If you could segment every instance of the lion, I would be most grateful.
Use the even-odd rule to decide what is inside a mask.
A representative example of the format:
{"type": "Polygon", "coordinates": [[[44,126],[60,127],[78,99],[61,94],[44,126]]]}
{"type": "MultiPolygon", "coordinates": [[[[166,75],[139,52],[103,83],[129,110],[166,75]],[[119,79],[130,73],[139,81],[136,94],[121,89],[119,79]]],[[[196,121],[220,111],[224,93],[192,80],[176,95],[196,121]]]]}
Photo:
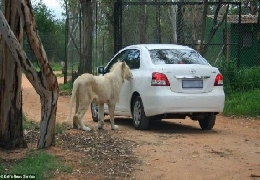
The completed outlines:
{"type": "Polygon", "coordinates": [[[111,127],[112,130],[118,129],[118,127],[114,122],[114,114],[115,106],[119,99],[119,94],[122,86],[125,81],[125,79],[129,81],[133,76],[133,75],[128,66],[125,62],[116,62],[112,67],[109,73],[107,73],[103,76],[95,76],[91,74],[87,73],[83,74],[76,79],[73,84],[72,95],[70,100],[70,104],[69,113],[67,118],[67,122],[69,121],[71,114],[72,105],[75,98],[76,98],[76,103],[75,114],[73,118],[73,125],[85,131],[89,131],[92,129],[85,125],[82,121],[82,119],[85,114],[91,103],[97,104],[99,108],[98,113],[99,111],[98,118],[98,129],[103,129],[104,123],[104,103],[108,104],[111,127]]]}

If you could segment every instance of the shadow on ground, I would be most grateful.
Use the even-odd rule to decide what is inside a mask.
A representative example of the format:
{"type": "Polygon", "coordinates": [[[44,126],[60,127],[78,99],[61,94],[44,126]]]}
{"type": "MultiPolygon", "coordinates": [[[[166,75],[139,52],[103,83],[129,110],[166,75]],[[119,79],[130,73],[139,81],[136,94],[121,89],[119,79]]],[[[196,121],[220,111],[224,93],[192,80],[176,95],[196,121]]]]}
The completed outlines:
{"type": "MultiPolygon", "coordinates": [[[[151,120],[149,126],[148,130],[144,130],[150,132],[162,133],[191,134],[205,134],[203,133],[210,134],[214,134],[218,133],[218,131],[213,129],[211,130],[203,130],[198,126],[196,126],[188,124],[188,121],[192,121],[190,120],[185,119],[181,120],[166,120],[162,119],[164,120],[151,120]]],[[[133,125],[133,121],[132,118],[117,117],[116,119],[115,117],[115,123],[119,125],[119,126],[123,126],[124,128],[136,130],[135,129],[133,125]]],[[[109,118],[110,117],[106,117],[105,119],[105,123],[110,123],[109,118]]]]}

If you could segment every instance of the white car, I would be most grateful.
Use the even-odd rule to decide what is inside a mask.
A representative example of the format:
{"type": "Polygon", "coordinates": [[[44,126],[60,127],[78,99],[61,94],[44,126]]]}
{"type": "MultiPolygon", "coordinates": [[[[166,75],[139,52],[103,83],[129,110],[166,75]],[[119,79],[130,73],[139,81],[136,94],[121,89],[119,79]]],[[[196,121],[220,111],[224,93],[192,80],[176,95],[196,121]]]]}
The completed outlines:
{"type": "MultiPolygon", "coordinates": [[[[135,129],[143,130],[148,128],[149,120],[160,119],[185,119],[187,115],[193,120],[198,120],[200,127],[204,130],[211,130],[215,124],[216,115],[223,111],[225,98],[223,87],[223,76],[216,67],[212,67],[197,51],[186,46],[170,44],[139,44],[125,47],[116,54],[103,69],[99,66],[99,73],[107,73],[112,65],[116,62],[121,61],[125,61],[130,68],[133,74],[133,79],[124,83],[120,92],[119,102],[116,104],[115,115],[132,117],[135,129]]],[[[93,103],[91,107],[93,121],[98,121],[98,107],[93,103]]],[[[108,114],[108,108],[105,104],[105,114],[108,114]]]]}

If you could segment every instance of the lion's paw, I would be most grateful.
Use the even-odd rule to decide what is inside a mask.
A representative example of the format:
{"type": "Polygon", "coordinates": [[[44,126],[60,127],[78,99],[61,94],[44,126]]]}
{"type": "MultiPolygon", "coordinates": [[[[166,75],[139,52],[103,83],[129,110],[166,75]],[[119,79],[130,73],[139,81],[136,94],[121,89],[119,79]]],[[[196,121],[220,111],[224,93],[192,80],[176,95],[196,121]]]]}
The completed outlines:
{"type": "Polygon", "coordinates": [[[104,129],[104,121],[99,121],[98,124],[98,129],[104,129]]]}
{"type": "Polygon", "coordinates": [[[81,128],[82,130],[87,131],[91,131],[91,128],[90,128],[86,126],[85,126],[81,128]]]}
{"type": "Polygon", "coordinates": [[[118,129],[118,125],[113,125],[115,126],[110,128],[113,130],[117,130],[118,129]]]}

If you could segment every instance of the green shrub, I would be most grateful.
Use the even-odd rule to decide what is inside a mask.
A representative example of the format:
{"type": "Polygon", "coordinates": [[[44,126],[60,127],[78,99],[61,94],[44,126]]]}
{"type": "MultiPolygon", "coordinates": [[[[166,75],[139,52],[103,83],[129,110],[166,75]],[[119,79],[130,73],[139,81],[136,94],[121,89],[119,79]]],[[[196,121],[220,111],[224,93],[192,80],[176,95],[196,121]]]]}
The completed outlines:
{"type": "Polygon", "coordinates": [[[59,84],[59,89],[61,93],[65,93],[63,92],[67,93],[70,93],[72,90],[73,86],[71,82],[69,82],[65,84],[59,84]]]}
{"type": "Polygon", "coordinates": [[[57,134],[61,134],[68,128],[66,126],[60,123],[56,123],[55,130],[55,131],[57,134]]]}
{"type": "Polygon", "coordinates": [[[256,117],[260,117],[260,90],[254,90],[244,93],[239,92],[231,94],[226,95],[224,110],[223,114],[229,116],[233,115],[238,116],[245,116],[256,117]]]}
{"type": "Polygon", "coordinates": [[[235,61],[233,60],[222,60],[221,62],[217,64],[217,66],[224,77],[224,87],[225,93],[230,94],[230,93],[239,92],[246,92],[251,91],[256,89],[260,89],[260,68],[255,66],[250,68],[244,67],[240,67],[238,68],[235,61]]]}
{"type": "Polygon", "coordinates": [[[236,60],[227,60],[223,59],[223,60],[219,62],[216,66],[218,67],[224,78],[224,89],[226,97],[223,115],[227,115],[244,116],[259,117],[260,115],[260,67],[256,67],[256,66],[248,68],[249,67],[237,67],[236,60]]]}
{"type": "Polygon", "coordinates": [[[36,124],[35,122],[28,120],[25,114],[23,114],[23,129],[34,129],[39,128],[39,124],[36,124]]]}
{"type": "Polygon", "coordinates": [[[56,62],[54,62],[50,63],[50,64],[53,71],[62,71],[62,69],[61,64],[56,62]]]}

